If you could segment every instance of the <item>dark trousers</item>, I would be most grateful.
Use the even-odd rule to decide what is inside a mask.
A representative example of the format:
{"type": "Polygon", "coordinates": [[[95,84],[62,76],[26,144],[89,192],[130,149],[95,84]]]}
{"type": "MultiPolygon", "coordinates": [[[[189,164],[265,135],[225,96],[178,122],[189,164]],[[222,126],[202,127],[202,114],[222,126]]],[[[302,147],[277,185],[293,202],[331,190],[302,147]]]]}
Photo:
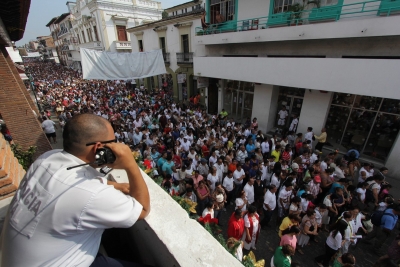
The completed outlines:
{"type": "Polygon", "coordinates": [[[375,226],[374,226],[372,232],[368,234],[366,238],[364,239],[367,241],[371,240],[375,238],[374,246],[374,250],[378,252],[381,252],[382,246],[388,238],[389,236],[387,233],[383,232],[381,227],[375,226]]]}
{"type": "Polygon", "coordinates": [[[329,263],[337,251],[338,250],[335,250],[330,247],[325,243],[325,254],[317,257],[315,259],[318,263],[322,263],[324,265],[322,266],[328,267],[329,265],[329,263]]]}
{"type": "Polygon", "coordinates": [[[264,213],[264,217],[262,221],[261,220],[261,225],[264,226],[268,225],[272,217],[274,210],[270,210],[270,211],[263,209],[264,213]]]}
{"type": "Polygon", "coordinates": [[[92,267],[144,267],[149,265],[146,265],[130,262],[119,260],[108,257],[105,256],[99,253],[98,253],[95,259],[91,265],[89,266],[92,267]]]}
{"type": "Polygon", "coordinates": [[[316,146],[315,145],[315,150],[318,150],[322,152],[323,146],[326,144],[324,143],[318,142],[316,146]]]}

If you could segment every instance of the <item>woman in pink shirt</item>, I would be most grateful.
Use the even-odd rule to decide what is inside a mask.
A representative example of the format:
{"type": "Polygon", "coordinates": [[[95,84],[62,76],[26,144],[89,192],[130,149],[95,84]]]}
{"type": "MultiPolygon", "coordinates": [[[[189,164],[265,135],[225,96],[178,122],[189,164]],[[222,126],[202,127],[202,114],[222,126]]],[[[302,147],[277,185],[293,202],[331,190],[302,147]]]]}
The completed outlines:
{"type": "Polygon", "coordinates": [[[279,246],[287,245],[291,245],[295,250],[296,248],[297,240],[297,236],[298,236],[300,232],[300,228],[297,226],[293,226],[289,228],[288,228],[282,232],[282,235],[281,240],[279,246]]]}

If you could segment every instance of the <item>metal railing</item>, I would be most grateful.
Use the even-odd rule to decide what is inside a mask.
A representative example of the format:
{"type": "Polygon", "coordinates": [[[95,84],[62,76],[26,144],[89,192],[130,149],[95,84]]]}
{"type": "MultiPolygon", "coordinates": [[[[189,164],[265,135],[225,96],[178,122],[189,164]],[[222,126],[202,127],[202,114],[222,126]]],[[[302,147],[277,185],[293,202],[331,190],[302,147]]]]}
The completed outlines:
{"type": "Polygon", "coordinates": [[[163,52],[163,58],[165,63],[170,63],[170,53],[169,52],[165,52],[164,54],[163,52]]]}
{"type": "Polygon", "coordinates": [[[229,21],[217,24],[209,24],[206,28],[196,27],[195,30],[197,36],[222,33],[227,32],[232,32],[265,29],[278,26],[293,26],[314,23],[332,21],[337,21],[342,18],[348,18],[366,16],[389,16],[395,14],[400,13],[400,0],[390,1],[374,0],[342,5],[323,6],[297,12],[290,11],[288,12],[273,14],[269,16],[259,17],[236,21],[229,21]]]}
{"type": "Polygon", "coordinates": [[[178,65],[180,63],[191,63],[189,64],[193,63],[193,52],[186,52],[184,53],[176,53],[177,61],[178,65]]]}

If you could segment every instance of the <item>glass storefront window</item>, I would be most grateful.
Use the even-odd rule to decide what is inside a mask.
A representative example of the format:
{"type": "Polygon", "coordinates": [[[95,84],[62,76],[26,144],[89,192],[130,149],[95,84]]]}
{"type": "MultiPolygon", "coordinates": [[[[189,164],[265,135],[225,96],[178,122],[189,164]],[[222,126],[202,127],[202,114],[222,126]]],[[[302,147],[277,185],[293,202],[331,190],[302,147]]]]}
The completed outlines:
{"type": "Polygon", "coordinates": [[[287,87],[281,86],[280,89],[279,93],[280,95],[284,95],[299,96],[304,97],[305,91],[305,89],[292,87],[287,87]]]}
{"type": "Polygon", "coordinates": [[[354,103],[354,108],[360,108],[368,110],[373,110],[377,111],[382,101],[382,98],[366,96],[356,96],[354,103]]]}
{"type": "Polygon", "coordinates": [[[353,109],[352,113],[351,113],[347,128],[342,143],[348,150],[353,148],[359,150],[357,151],[362,151],[364,145],[374,121],[377,112],[362,111],[364,110],[353,109]]]}
{"type": "Polygon", "coordinates": [[[389,113],[400,114],[400,100],[390,99],[384,99],[382,105],[380,109],[380,111],[389,113]]]}
{"type": "Polygon", "coordinates": [[[350,108],[331,105],[326,124],[327,132],[329,133],[328,137],[330,142],[332,146],[337,147],[338,144],[340,144],[346,125],[350,112],[350,108]]]}
{"type": "Polygon", "coordinates": [[[254,92],[254,83],[248,82],[240,82],[240,86],[239,90],[249,91],[250,92],[254,92]]]}
{"type": "Polygon", "coordinates": [[[379,112],[365,147],[364,154],[381,160],[386,160],[388,154],[395,141],[399,131],[400,127],[400,116],[396,115],[383,114],[379,112]]]}
{"type": "Polygon", "coordinates": [[[334,93],[332,101],[332,104],[346,106],[352,106],[354,101],[355,95],[342,93],[334,93]]]}
{"type": "Polygon", "coordinates": [[[376,160],[385,161],[398,135],[400,128],[400,100],[386,99],[376,97],[355,95],[339,93],[334,93],[326,124],[328,135],[328,145],[345,151],[353,148],[359,150],[362,156],[376,160]]]}

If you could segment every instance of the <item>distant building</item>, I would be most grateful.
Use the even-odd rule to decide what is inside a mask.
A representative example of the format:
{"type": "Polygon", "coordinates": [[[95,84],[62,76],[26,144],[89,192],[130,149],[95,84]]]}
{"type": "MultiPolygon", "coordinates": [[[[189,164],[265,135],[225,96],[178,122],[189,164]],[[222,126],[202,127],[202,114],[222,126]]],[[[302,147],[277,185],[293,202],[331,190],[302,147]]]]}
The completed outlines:
{"type": "Polygon", "coordinates": [[[193,55],[197,53],[197,45],[194,41],[196,27],[201,27],[201,16],[204,11],[202,7],[202,1],[194,0],[164,10],[164,18],[156,21],[147,23],[132,27],[127,30],[130,34],[132,52],[144,52],[158,49],[162,49],[167,72],[166,74],[138,80],[137,84],[143,84],[150,89],[166,87],[173,90],[174,98],[178,101],[187,101],[190,97],[199,93],[203,96],[200,101],[204,104],[206,94],[205,87],[199,84],[197,77],[193,71],[193,55]]]}

